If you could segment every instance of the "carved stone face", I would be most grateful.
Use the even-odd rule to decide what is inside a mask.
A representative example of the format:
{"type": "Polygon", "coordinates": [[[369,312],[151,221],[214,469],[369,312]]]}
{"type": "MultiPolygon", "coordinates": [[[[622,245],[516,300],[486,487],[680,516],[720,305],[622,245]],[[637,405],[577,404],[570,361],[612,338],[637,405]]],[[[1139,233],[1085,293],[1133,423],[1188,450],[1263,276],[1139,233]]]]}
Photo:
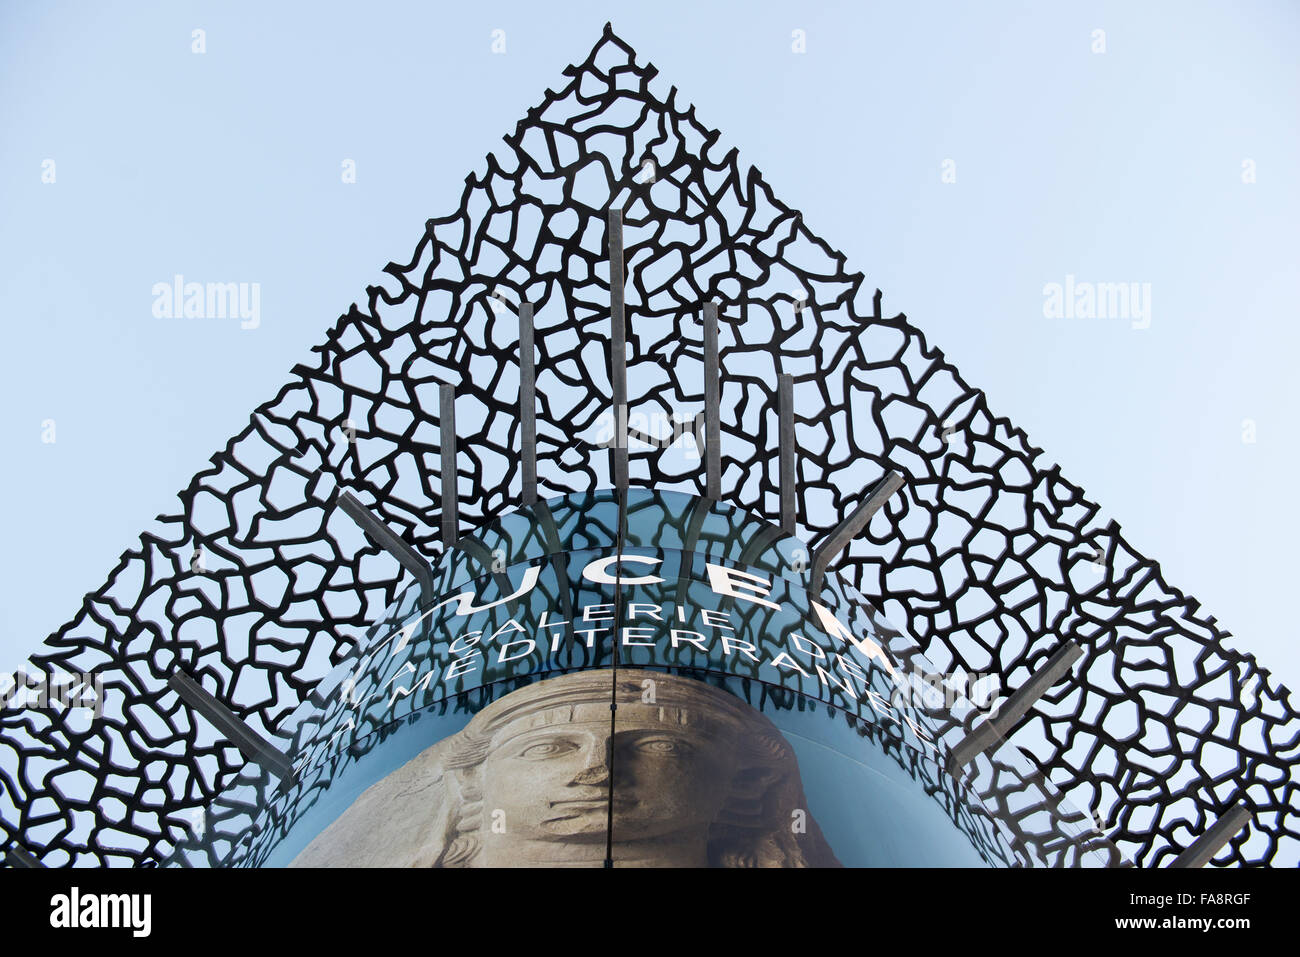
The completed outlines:
{"type": "Polygon", "coordinates": [[[735,697],[696,680],[661,673],[591,670],[545,679],[510,692],[482,709],[461,731],[430,746],[405,765],[370,787],[293,861],[296,866],[602,866],[611,835],[614,866],[838,866],[838,862],[810,816],[806,831],[791,829],[792,814],[807,809],[793,750],[766,717],[735,697]],[[611,728],[611,697],[618,702],[611,728]]]}
{"type": "Polygon", "coordinates": [[[735,742],[705,732],[703,726],[665,720],[664,710],[652,706],[621,704],[617,713],[617,730],[612,735],[608,701],[520,716],[497,731],[483,766],[483,806],[486,814],[502,811],[506,836],[536,840],[605,840],[612,768],[614,778],[613,831],[618,841],[650,839],[683,832],[703,832],[722,809],[737,762],[735,742]]]}

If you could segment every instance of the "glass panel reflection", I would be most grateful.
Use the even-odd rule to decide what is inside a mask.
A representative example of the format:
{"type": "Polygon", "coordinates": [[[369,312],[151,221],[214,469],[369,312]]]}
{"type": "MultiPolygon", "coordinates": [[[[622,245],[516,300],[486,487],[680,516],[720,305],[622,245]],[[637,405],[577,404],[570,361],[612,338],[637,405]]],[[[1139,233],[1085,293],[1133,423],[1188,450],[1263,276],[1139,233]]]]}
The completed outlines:
{"type": "Polygon", "coordinates": [[[905,681],[908,666],[931,670],[908,637],[889,626],[866,600],[830,581],[818,596],[808,593],[808,556],[802,543],[735,509],[680,493],[631,490],[621,516],[618,496],[609,490],[566,496],[500,517],[447,553],[435,567],[435,594],[407,587],[362,642],[281,727],[293,735],[293,779],[282,783],[252,765],[212,805],[201,833],[179,843],[175,863],[269,866],[599,866],[608,859],[616,866],[1025,866],[1102,861],[1039,772],[1009,749],[973,762],[958,781],[944,768],[948,751],[983,714],[964,698],[924,704],[905,681]]]}

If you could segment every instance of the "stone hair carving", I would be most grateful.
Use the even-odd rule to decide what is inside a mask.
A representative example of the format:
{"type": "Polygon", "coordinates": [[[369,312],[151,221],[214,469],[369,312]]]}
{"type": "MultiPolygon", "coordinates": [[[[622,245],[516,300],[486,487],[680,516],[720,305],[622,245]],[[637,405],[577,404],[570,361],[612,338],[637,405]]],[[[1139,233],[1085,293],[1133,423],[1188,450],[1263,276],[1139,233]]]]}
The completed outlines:
{"type": "Polygon", "coordinates": [[[345,813],[308,845],[290,866],[389,866],[428,867],[601,865],[605,858],[610,766],[615,779],[613,816],[614,860],[620,866],[710,865],[727,867],[840,866],[808,809],[794,752],[779,730],[762,714],[733,696],[696,680],[653,672],[619,671],[616,727],[610,735],[611,670],[593,670],[546,679],[507,694],[478,713],[462,731],[438,742],[364,792],[345,813]]]}

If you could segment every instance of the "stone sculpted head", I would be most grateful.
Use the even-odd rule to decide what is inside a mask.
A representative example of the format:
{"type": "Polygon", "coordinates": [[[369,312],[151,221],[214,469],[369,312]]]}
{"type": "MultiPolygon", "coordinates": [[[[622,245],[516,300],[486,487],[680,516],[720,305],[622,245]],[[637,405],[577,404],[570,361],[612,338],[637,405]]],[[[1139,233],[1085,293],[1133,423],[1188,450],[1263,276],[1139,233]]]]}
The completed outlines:
{"type": "Polygon", "coordinates": [[[622,670],[617,674],[617,709],[611,726],[612,671],[590,670],[544,680],[509,693],[480,711],[462,731],[437,743],[371,787],[295,859],[292,866],[520,866],[601,865],[611,824],[615,866],[839,866],[807,808],[793,750],[768,718],[735,697],[696,680],[654,672],[622,670]]]}

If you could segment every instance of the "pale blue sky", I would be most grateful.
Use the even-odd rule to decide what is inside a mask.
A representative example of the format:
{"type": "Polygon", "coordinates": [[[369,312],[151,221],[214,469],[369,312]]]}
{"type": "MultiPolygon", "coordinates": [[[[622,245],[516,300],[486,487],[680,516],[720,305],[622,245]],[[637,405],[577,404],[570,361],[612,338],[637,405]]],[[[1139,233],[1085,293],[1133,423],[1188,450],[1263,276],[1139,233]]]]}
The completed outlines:
{"type": "Polygon", "coordinates": [[[77,610],[155,515],[175,510],[177,491],[280,385],[389,260],[407,260],[426,219],[457,207],[465,176],[597,40],[606,19],[669,84],[824,238],[885,293],[885,310],[905,312],[988,397],[1122,525],[1127,537],[1291,686],[1300,685],[1300,655],[1285,623],[1300,517],[1291,481],[1300,460],[1293,423],[1300,405],[1295,365],[1300,207],[1300,7],[1292,3],[841,3],[473,4],[41,3],[0,0],[0,292],[6,337],[0,386],[0,491],[7,506],[0,592],[0,671],[10,670],[77,610]],[[261,327],[242,331],[236,321],[168,322],[153,318],[151,287],[180,273],[198,280],[261,283],[261,327]],[[1077,280],[1151,283],[1151,328],[1117,320],[1045,319],[1043,285],[1077,280]],[[791,30],[806,30],[807,53],[791,53],[791,30]],[[205,29],[207,53],[191,54],[192,29],[205,29]],[[339,164],[354,158],[358,182],[342,184],[339,164]],[[506,30],[507,53],[490,52],[494,28],[506,30]],[[41,442],[44,419],[56,420],[56,443],[41,442]],[[1106,53],[1092,53],[1093,30],[1106,30],[1106,53]],[[41,183],[43,160],[55,160],[56,183],[41,183]],[[1254,160],[1258,182],[1242,183],[1244,159],[1254,160]],[[955,161],[956,183],[941,182],[943,160],[955,161]],[[1242,442],[1242,420],[1255,421],[1256,442],[1242,442]]]}

